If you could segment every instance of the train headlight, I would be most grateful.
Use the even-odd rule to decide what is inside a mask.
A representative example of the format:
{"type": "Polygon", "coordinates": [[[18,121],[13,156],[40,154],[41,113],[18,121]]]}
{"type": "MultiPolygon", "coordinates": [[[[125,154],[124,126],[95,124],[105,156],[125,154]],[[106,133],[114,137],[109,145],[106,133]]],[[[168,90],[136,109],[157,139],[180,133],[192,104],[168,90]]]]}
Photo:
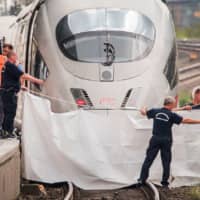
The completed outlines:
{"type": "Polygon", "coordinates": [[[84,99],[78,99],[77,98],[76,103],[79,107],[83,107],[87,105],[87,104],[84,99]]]}
{"type": "Polygon", "coordinates": [[[91,101],[89,96],[85,90],[84,89],[76,88],[71,88],[71,92],[76,103],[79,108],[89,107],[93,107],[93,103],[91,101]]]}

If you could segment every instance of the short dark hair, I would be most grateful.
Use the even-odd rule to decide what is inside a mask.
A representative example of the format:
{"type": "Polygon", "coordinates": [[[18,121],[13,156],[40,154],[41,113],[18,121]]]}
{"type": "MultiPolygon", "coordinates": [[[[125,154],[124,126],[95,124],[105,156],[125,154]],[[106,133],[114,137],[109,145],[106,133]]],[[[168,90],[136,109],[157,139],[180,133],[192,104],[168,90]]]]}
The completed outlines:
{"type": "Polygon", "coordinates": [[[6,43],[3,45],[3,48],[7,48],[12,51],[14,49],[13,45],[6,43]]]}
{"type": "Polygon", "coordinates": [[[16,55],[16,53],[12,51],[8,53],[7,58],[10,58],[14,55],[16,55]]]}
{"type": "Polygon", "coordinates": [[[197,88],[195,92],[195,94],[196,94],[200,93],[200,88],[197,88]]]}

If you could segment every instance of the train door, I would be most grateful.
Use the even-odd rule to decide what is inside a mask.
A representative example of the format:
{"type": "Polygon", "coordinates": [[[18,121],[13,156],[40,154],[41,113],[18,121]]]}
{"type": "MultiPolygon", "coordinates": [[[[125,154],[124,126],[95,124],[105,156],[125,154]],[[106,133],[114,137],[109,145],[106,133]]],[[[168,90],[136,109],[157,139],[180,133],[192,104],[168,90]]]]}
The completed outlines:
{"type": "MultiPolygon", "coordinates": [[[[23,71],[27,73],[30,72],[31,66],[32,45],[33,41],[33,31],[36,19],[41,5],[45,1],[40,0],[36,0],[26,11],[23,15],[19,16],[18,20],[17,21],[17,31],[14,46],[15,44],[16,51],[19,57],[19,61],[21,62],[24,67],[23,71]]],[[[19,99],[17,115],[16,120],[17,118],[17,124],[20,128],[22,118],[23,108],[23,95],[19,95],[19,99]]],[[[31,83],[27,82],[26,87],[30,88],[30,84],[31,83]]]]}

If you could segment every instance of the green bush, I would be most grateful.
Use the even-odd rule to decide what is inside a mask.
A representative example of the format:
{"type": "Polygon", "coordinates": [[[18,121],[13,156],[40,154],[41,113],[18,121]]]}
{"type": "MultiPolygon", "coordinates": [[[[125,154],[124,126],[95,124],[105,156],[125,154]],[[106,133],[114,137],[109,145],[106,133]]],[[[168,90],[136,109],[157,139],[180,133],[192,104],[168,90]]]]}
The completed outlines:
{"type": "Polygon", "coordinates": [[[200,38],[200,25],[198,24],[199,25],[194,25],[196,26],[186,28],[176,27],[176,32],[178,40],[179,39],[196,38],[200,38]]]}
{"type": "Polygon", "coordinates": [[[182,91],[181,93],[180,91],[179,98],[179,102],[180,106],[182,106],[186,105],[186,104],[191,102],[192,100],[191,99],[191,95],[189,91],[182,91]]]}

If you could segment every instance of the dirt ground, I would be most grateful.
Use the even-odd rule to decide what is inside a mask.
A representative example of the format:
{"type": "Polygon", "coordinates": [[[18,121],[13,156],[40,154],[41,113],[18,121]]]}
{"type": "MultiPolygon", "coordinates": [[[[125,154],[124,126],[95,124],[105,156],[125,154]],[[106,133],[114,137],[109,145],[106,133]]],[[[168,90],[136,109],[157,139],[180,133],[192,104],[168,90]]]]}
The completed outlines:
{"type": "Polygon", "coordinates": [[[22,191],[20,197],[16,200],[63,200],[65,196],[66,192],[62,186],[63,185],[45,185],[44,187],[40,188],[36,187],[29,189],[25,188],[24,190],[22,187],[22,191]]]}
{"type": "Polygon", "coordinates": [[[163,191],[168,200],[200,200],[200,187],[182,187],[180,188],[172,189],[168,190],[164,190],[164,192],[161,188],[161,191],[163,191]]]}

